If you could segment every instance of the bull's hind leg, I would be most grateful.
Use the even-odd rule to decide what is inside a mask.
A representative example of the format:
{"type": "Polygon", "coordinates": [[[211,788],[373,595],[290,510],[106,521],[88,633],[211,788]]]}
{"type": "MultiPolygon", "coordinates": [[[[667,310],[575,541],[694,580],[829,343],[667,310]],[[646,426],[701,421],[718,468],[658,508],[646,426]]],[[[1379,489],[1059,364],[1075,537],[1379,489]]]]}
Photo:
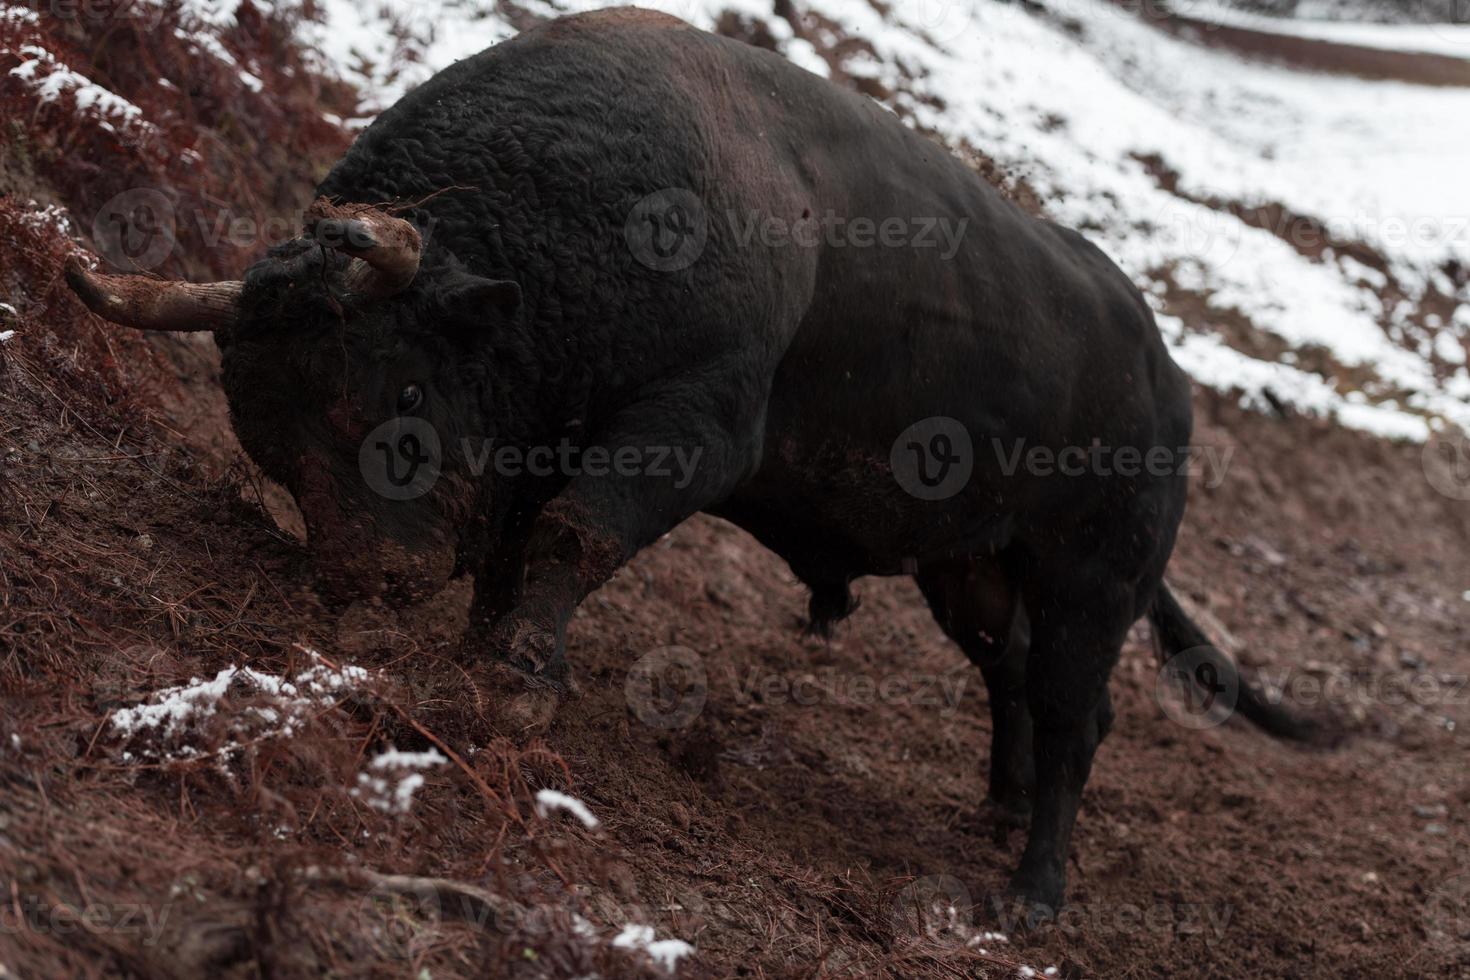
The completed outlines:
{"type": "Polygon", "coordinates": [[[1135,585],[1119,581],[1111,569],[1088,574],[1082,562],[1054,575],[1038,576],[1028,586],[1026,604],[1031,615],[1032,639],[1026,684],[1027,698],[1033,720],[1037,789],[1026,848],[1008,889],[1011,895],[1026,902],[1036,914],[1051,915],[1061,904],[1065,886],[1065,863],[1072,831],[1095,752],[1110,728],[1114,716],[1107,685],[1128,629],[1135,618],[1135,585]]]}
{"type": "Polygon", "coordinates": [[[1030,817],[1036,779],[1032,748],[1032,724],[1026,696],[1026,663],[1029,641],[1028,620],[1009,577],[998,562],[964,561],[925,567],[915,577],[939,624],[981,671],[987,687],[992,723],[992,736],[988,800],[998,820],[998,830],[1025,826],[1030,817]]]}

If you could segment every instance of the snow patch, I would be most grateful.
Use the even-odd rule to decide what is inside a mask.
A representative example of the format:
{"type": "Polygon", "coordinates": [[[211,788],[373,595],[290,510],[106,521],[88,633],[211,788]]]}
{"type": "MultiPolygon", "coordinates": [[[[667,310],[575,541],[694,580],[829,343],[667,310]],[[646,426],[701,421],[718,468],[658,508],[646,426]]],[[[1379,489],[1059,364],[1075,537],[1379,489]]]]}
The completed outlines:
{"type": "Polygon", "coordinates": [[[420,771],[448,763],[447,759],[435,749],[418,752],[405,752],[390,748],[374,757],[368,764],[367,771],[359,774],[357,786],[352,790],[352,794],[364,800],[367,805],[384,813],[403,815],[410,811],[415,793],[424,783],[425,778],[420,771]]]}
{"type": "Polygon", "coordinates": [[[612,946],[618,948],[644,952],[656,963],[668,972],[674,972],[677,968],[679,961],[695,952],[694,947],[685,941],[675,939],[655,940],[655,931],[651,926],[635,924],[626,924],[618,936],[612,940],[612,946]]]}
{"type": "Polygon", "coordinates": [[[589,829],[597,828],[600,822],[581,800],[551,788],[543,788],[535,794],[537,814],[544,818],[552,812],[562,810],[570,813],[589,829]]]}
{"type": "Polygon", "coordinates": [[[1440,359],[1450,364],[1462,364],[1466,362],[1466,352],[1463,343],[1447,330],[1442,329],[1435,335],[1434,346],[1435,352],[1440,359]]]}
{"type": "Polygon", "coordinates": [[[7,74],[27,84],[42,103],[54,102],[67,93],[71,95],[79,112],[95,115],[98,125],[112,133],[129,127],[151,132],[152,126],[143,119],[141,109],[130,101],[114,93],[59,61],[45,48],[32,44],[22,44],[18,50],[0,49],[0,54],[16,54],[23,60],[7,74]]]}
{"type": "Polygon", "coordinates": [[[1017,968],[1017,972],[1020,977],[1030,979],[1038,976],[1053,977],[1059,975],[1059,968],[1055,966],[1051,966],[1039,971],[1032,967],[1026,965],[1022,965],[1017,968]]]}
{"type": "Polygon", "coordinates": [[[39,27],[40,20],[37,12],[26,7],[5,5],[0,7],[0,21],[11,21],[39,27]]]}
{"type": "Polygon", "coordinates": [[[29,200],[28,209],[21,214],[21,221],[28,229],[40,231],[50,231],[63,236],[70,237],[70,216],[66,208],[56,205],[39,206],[35,200],[29,200]]]}
{"type": "Polygon", "coordinates": [[[1319,376],[1284,363],[1257,360],[1231,348],[1216,336],[1186,333],[1182,321],[1159,313],[1156,318],[1169,345],[1172,358],[1196,381],[1221,392],[1240,392],[1242,406],[1262,412],[1274,412],[1278,405],[1285,405],[1309,415],[1338,419],[1339,423],[1387,438],[1422,442],[1427,440],[1431,432],[1427,418],[1405,412],[1392,405],[1374,405],[1341,393],[1319,376]]]}
{"type": "MultiPolygon", "coordinates": [[[[289,679],[234,665],[222,669],[211,679],[192,678],[189,683],[155,692],[146,702],[114,711],[109,720],[110,731],[130,742],[150,735],[152,740],[139,748],[142,757],[160,760],[197,758],[204,754],[193,742],[201,739],[207,722],[228,706],[228,697],[247,702],[236,712],[225,719],[226,742],[216,752],[222,758],[235,754],[245,742],[270,737],[290,737],[306,724],[311,714],[332,706],[340,696],[361,687],[370,677],[365,669],[351,665],[332,667],[313,651],[307,651],[313,665],[289,679]]],[[[125,760],[135,757],[128,751],[125,760]]]]}

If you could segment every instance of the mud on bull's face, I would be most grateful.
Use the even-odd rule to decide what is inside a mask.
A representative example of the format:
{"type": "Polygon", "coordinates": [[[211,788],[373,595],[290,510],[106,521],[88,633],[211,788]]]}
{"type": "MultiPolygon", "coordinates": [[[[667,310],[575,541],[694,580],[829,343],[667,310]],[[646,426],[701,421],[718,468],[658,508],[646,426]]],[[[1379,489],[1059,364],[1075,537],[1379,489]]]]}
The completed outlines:
{"type": "Polygon", "coordinates": [[[456,528],[468,489],[445,470],[441,432],[453,422],[458,394],[423,351],[360,317],[309,341],[268,335],[225,347],[223,375],[234,428],[244,448],[263,471],[291,491],[306,525],[309,545],[325,591],[339,597],[382,594],[391,599],[415,600],[437,591],[452,570],[456,528]]]}
{"type": "Polygon", "coordinates": [[[67,279],[93,310],[114,321],[154,329],[213,329],[222,354],[222,374],[233,426],[244,449],[266,474],[288,488],[301,510],[323,593],[335,599],[378,595],[392,602],[414,602],[436,593],[455,571],[458,540],[480,501],[481,491],[463,450],[496,437],[488,339],[519,310],[520,290],[514,283],[477,277],[448,262],[421,267],[419,234],[406,222],[360,205],[342,209],[319,201],[308,214],[310,236],[276,247],[250,270],[244,282],[197,285],[91,273],[74,263],[67,279]]]}
{"type": "Polygon", "coordinates": [[[472,515],[481,487],[468,468],[463,449],[495,437],[489,380],[475,349],[476,335],[496,318],[513,315],[518,290],[459,272],[420,275],[427,280],[394,297],[339,303],[341,314],[322,303],[310,324],[279,310],[282,295],[300,297],[299,288],[278,283],[268,270],[248,277],[236,337],[222,344],[224,384],[236,433],[247,452],[267,474],[289,488],[301,510],[323,590],[337,597],[381,595],[391,601],[418,601],[438,591],[453,572],[459,532],[472,515]]]}

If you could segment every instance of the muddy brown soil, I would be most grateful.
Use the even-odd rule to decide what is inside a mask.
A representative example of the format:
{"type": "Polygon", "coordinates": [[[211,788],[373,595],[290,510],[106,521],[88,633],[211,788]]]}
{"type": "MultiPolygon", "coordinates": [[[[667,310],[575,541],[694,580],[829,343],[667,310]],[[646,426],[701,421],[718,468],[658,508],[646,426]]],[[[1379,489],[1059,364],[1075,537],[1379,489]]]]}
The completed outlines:
{"type": "Polygon", "coordinates": [[[17,352],[0,371],[5,487],[0,555],[0,663],[8,707],[0,722],[0,873],[12,889],[0,960],[15,975],[405,975],[571,975],[579,969],[658,975],[607,945],[624,921],[642,921],[698,947],[687,976],[1009,976],[1021,963],[1067,976],[1371,977],[1460,975],[1469,967],[1465,747],[1470,508],[1430,486],[1418,447],[1394,446],[1314,420],[1249,415],[1221,396],[1199,394],[1197,444],[1216,455],[1199,478],[1170,577],[1232,649],[1306,711],[1337,717],[1353,734],[1334,751],[1288,747],[1237,721],[1193,731],[1179,702],[1157,694],[1157,671],[1141,627],[1112,682],[1120,720],[1097,760],[1072,849],[1069,909],[1060,924],[1026,934],[969,906],[1002,887],[1022,837],[998,838],[979,810],[990,739],[983,684],[935,626],[908,580],[865,580],[861,607],[829,644],[801,636],[805,594],[780,562],[731,525],[699,517],[647,550],[578,611],[569,647],[583,690],[542,737],[503,729],[494,677],[453,645],[463,588],[418,611],[328,610],[311,595],[301,545],[261,510],[254,483],[186,451],[162,428],[106,432],[86,406],[61,404],[35,361],[17,352]],[[268,740],[236,765],[138,763],[106,728],[108,712],[161,688],[244,662],[279,675],[301,666],[304,645],[390,677],[377,699],[343,699],[293,739],[268,740]],[[602,934],[589,948],[567,927],[470,926],[397,905],[388,931],[366,885],[323,887],[321,868],[443,877],[484,887],[553,917],[578,909],[602,934]],[[405,749],[441,745],[466,762],[433,774],[408,817],[383,818],[347,793],[365,752],[389,742],[405,749]],[[53,910],[147,908],[169,919],[157,936],[112,926],[63,934],[53,910]],[[528,793],[556,785],[581,797],[603,822],[597,831],[534,816],[528,793]],[[905,911],[939,889],[955,897],[955,922],[923,928],[905,911]]]}

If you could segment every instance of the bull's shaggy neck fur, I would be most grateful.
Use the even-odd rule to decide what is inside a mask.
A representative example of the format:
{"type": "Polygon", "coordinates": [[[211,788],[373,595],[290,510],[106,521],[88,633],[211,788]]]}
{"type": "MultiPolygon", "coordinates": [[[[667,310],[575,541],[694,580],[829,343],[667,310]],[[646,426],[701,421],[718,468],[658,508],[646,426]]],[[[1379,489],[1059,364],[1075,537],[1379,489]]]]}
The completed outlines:
{"type": "MultiPolygon", "coordinates": [[[[701,186],[717,168],[705,135],[710,121],[685,113],[674,123],[683,145],[669,146],[646,138],[647,117],[637,102],[624,108],[587,95],[635,82],[609,74],[607,58],[581,59],[517,37],[442,72],[380,116],[324,181],[319,193],[345,201],[400,204],[399,216],[415,223],[425,238],[425,265],[412,291],[431,315],[441,277],[459,267],[521,284],[524,302],[518,319],[483,333],[485,369],[530,401],[521,408],[548,425],[592,424],[637,389],[688,359],[700,338],[681,328],[676,296],[698,290],[719,265],[708,260],[679,275],[643,267],[622,238],[634,204],[654,189],[701,186]],[[635,317],[646,329],[628,336],[624,324],[635,317]],[[708,170],[691,167],[692,161],[709,162],[708,170]]],[[[557,46],[605,46],[598,32],[567,30],[557,46]]],[[[687,104],[672,76],[651,83],[666,88],[670,114],[687,104]]],[[[621,61],[642,88],[651,84],[638,57],[621,61]]],[[[685,27],[701,48],[714,39],[685,27]]]]}
{"type": "MultiPolygon", "coordinates": [[[[389,350],[397,343],[411,343],[416,349],[434,351],[443,370],[476,394],[475,403],[486,419],[497,419],[496,437],[514,442],[545,437],[536,420],[544,418],[537,405],[543,381],[526,317],[519,310],[507,317],[475,304],[474,286],[486,280],[468,274],[461,263],[443,249],[428,248],[411,288],[387,300],[354,296],[345,285],[350,258],[309,238],[299,238],[275,247],[247,272],[237,323],[216,336],[227,361],[256,358],[278,360],[284,348],[389,350]]],[[[563,412],[577,412],[576,387],[555,392],[574,400],[561,402],[563,412]]]]}

